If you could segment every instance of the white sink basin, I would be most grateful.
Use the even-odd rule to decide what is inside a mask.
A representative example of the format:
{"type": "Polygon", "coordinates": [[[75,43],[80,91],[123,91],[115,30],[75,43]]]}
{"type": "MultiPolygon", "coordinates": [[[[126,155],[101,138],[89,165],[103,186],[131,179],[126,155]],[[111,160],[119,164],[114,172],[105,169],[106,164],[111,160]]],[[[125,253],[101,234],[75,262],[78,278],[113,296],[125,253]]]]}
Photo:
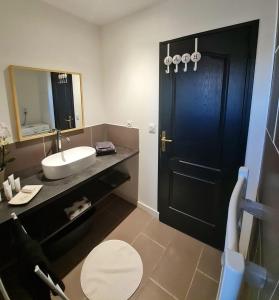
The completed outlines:
{"type": "Polygon", "coordinates": [[[79,172],[86,168],[95,163],[96,159],[96,151],[94,148],[86,146],[80,146],[82,147],[77,147],[54,154],[47,157],[43,159],[41,163],[45,177],[49,179],[59,179],[64,178],[71,175],[79,172]]]}

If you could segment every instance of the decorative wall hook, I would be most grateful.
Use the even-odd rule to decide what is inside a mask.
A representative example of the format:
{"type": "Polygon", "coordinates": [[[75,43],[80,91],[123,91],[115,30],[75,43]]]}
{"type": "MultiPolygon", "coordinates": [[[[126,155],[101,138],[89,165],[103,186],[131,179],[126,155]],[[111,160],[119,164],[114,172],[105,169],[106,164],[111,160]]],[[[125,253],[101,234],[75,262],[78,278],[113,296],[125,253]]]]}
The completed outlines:
{"type": "Polygon", "coordinates": [[[190,61],[191,59],[191,55],[188,53],[186,53],[182,55],[182,61],[185,65],[184,68],[184,72],[187,72],[187,65],[190,61]]]}
{"type": "Polygon", "coordinates": [[[173,64],[175,64],[175,68],[174,72],[177,73],[178,71],[178,66],[182,59],[180,55],[178,55],[178,54],[174,56],[173,59],[173,64]]]}
{"type": "Polygon", "coordinates": [[[192,70],[197,71],[197,64],[198,62],[201,58],[201,54],[202,53],[198,52],[198,38],[195,38],[195,51],[193,54],[192,52],[191,59],[194,63],[194,69],[192,70]]]}
{"type": "Polygon", "coordinates": [[[164,63],[167,67],[168,68],[164,71],[168,74],[170,72],[169,70],[169,66],[172,64],[173,60],[171,56],[170,55],[170,44],[167,44],[167,55],[164,60],[164,63]]]}

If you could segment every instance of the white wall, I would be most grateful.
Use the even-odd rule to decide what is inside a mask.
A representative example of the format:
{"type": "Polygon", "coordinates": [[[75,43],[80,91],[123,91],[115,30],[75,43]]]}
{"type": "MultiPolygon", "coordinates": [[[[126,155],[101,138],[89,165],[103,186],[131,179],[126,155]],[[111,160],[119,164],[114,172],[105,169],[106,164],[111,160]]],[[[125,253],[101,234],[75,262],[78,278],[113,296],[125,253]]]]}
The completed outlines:
{"type": "Polygon", "coordinates": [[[49,128],[53,128],[52,123],[52,118],[51,114],[52,112],[53,111],[49,110],[49,101],[48,97],[49,93],[48,88],[48,80],[49,74],[46,72],[39,72],[39,83],[40,93],[39,97],[40,103],[41,117],[42,123],[49,124],[49,128]]]}
{"type": "Polygon", "coordinates": [[[159,42],[195,33],[256,19],[260,19],[259,37],[252,104],[246,163],[250,170],[250,178],[248,186],[248,197],[252,199],[256,197],[262,153],[272,70],[272,55],[274,44],[276,5],[276,0],[263,1],[259,0],[213,0],[209,1],[199,0],[169,0],[161,4],[121,20],[116,23],[110,24],[102,28],[102,38],[104,73],[104,98],[106,106],[107,123],[125,124],[127,120],[132,120],[135,127],[140,128],[139,191],[139,200],[157,210],[157,167],[158,155],[157,135],[150,135],[147,129],[149,121],[158,124],[159,80],[159,42]]]}
{"type": "Polygon", "coordinates": [[[47,97],[48,105],[48,110],[50,118],[50,128],[55,128],[55,121],[54,110],[53,97],[52,86],[51,77],[51,73],[49,72],[46,73],[47,81],[47,89],[48,93],[47,97]]]}
{"type": "Polygon", "coordinates": [[[27,118],[26,123],[41,123],[42,121],[40,102],[40,91],[41,93],[39,82],[39,72],[32,72],[20,69],[15,71],[14,76],[16,83],[16,90],[19,101],[19,105],[20,117],[21,125],[24,121],[24,111],[26,108],[27,114],[27,118]]]}
{"type": "Polygon", "coordinates": [[[48,83],[47,72],[34,71],[33,69],[32,71],[25,69],[14,69],[14,77],[15,79],[17,96],[19,104],[20,119],[22,126],[25,120],[25,125],[37,123],[42,123],[49,124],[52,129],[51,124],[50,115],[48,107],[48,83]],[[25,109],[27,113],[26,116],[26,121],[24,113],[25,109]]]}
{"type": "Polygon", "coordinates": [[[102,102],[101,81],[102,74],[100,62],[100,33],[99,28],[67,14],[37,0],[0,0],[0,121],[5,122],[10,126],[14,123],[11,105],[9,105],[9,88],[7,85],[7,67],[11,64],[35,67],[66,70],[80,72],[83,76],[83,94],[84,100],[85,122],[86,126],[98,124],[104,122],[104,114],[102,102]]]}
{"type": "Polygon", "coordinates": [[[77,128],[81,128],[82,126],[82,115],[81,96],[81,89],[80,80],[80,76],[76,74],[73,74],[72,77],[73,95],[74,101],[75,121],[75,125],[77,128]]]}

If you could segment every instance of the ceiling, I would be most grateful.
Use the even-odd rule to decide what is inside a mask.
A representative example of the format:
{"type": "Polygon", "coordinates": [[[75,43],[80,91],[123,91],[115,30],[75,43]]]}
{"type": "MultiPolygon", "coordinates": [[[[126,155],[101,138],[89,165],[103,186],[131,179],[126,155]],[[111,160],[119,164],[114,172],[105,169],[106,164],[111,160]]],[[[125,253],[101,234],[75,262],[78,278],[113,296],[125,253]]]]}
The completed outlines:
{"type": "Polygon", "coordinates": [[[58,0],[41,0],[51,5],[64,11],[88,21],[97,25],[104,25],[113,22],[126,16],[153,5],[154,4],[165,1],[163,0],[58,0]]]}

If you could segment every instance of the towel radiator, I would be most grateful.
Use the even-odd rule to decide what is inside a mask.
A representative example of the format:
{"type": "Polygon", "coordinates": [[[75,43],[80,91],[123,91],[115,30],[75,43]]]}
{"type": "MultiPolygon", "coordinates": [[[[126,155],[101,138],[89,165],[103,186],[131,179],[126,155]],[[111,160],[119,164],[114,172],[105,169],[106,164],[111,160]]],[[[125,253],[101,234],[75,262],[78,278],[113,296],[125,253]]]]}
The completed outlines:
{"type": "Polygon", "coordinates": [[[216,300],[237,300],[243,280],[247,280],[248,284],[262,289],[266,281],[267,273],[265,269],[251,262],[246,262],[244,256],[239,250],[239,240],[243,210],[251,214],[255,217],[262,220],[268,216],[268,209],[262,204],[244,198],[245,197],[249,172],[248,168],[244,167],[240,167],[238,175],[238,179],[231,196],[229,205],[227,222],[225,244],[224,250],[221,261],[222,269],[218,291],[216,300]]]}
{"type": "MultiPolygon", "coordinates": [[[[65,294],[58,284],[55,284],[49,274],[45,274],[40,268],[37,264],[34,269],[34,272],[50,289],[51,290],[57,293],[58,297],[63,300],[70,300],[65,294]]],[[[9,298],[2,282],[0,277],[0,291],[1,291],[3,295],[5,300],[10,300],[10,298],[9,298]]],[[[17,220],[18,218],[17,216],[14,212],[10,214],[13,220],[17,220]]],[[[22,225],[20,225],[23,233],[27,235],[27,231],[25,229],[22,225]]]]}
{"type": "Polygon", "coordinates": [[[4,300],[10,300],[10,299],[6,290],[3,283],[1,277],[0,279],[0,289],[1,295],[2,295],[4,300]]]}
{"type": "Polygon", "coordinates": [[[46,284],[48,285],[51,290],[56,292],[59,297],[63,300],[70,300],[64,293],[63,291],[58,284],[55,284],[49,275],[44,274],[44,272],[40,269],[38,265],[36,265],[34,271],[37,276],[46,284]]]}

